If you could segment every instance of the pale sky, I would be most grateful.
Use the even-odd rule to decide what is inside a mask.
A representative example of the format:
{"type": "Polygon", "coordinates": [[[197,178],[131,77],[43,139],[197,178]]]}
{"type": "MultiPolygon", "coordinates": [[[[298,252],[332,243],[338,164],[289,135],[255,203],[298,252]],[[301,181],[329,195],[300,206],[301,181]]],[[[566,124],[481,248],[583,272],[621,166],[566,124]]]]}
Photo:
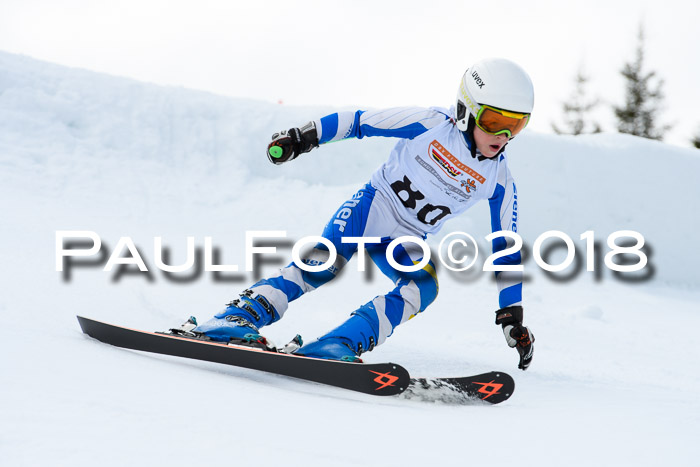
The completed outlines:
{"type": "MultiPolygon", "coordinates": [[[[360,108],[412,105],[449,107],[453,105],[460,77],[472,62],[495,55],[515,60],[529,72],[535,85],[536,97],[531,129],[551,133],[551,122],[560,123],[562,102],[572,93],[576,71],[581,67],[591,77],[588,92],[608,103],[622,104],[625,86],[619,72],[626,61],[634,59],[638,26],[643,22],[646,34],[646,70],[655,70],[665,82],[666,108],[659,119],[674,126],[665,141],[683,146],[700,130],[700,113],[695,109],[700,100],[700,3],[686,0],[529,1],[367,0],[341,1],[325,0],[189,1],[175,0],[0,0],[0,49],[52,62],[152,82],[209,91],[217,94],[298,105],[356,106],[360,108]]],[[[610,105],[601,105],[598,114],[605,130],[615,131],[610,105]]]]}

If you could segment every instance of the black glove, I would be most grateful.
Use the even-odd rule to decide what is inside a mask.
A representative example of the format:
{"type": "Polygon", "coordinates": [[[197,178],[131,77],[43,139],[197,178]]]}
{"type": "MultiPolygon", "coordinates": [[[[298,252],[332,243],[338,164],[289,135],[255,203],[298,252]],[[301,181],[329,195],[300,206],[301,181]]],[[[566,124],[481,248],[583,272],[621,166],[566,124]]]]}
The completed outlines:
{"type": "Polygon", "coordinates": [[[270,161],[277,165],[293,160],[301,154],[308,152],[319,145],[315,123],[312,121],[299,128],[293,128],[272,135],[272,140],[269,144],[267,150],[267,156],[270,161]]]}
{"type": "Polygon", "coordinates": [[[518,368],[524,370],[528,368],[533,358],[535,337],[529,329],[522,325],[523,315],[523,310],[522,306],[510,306],[496,311],[496,324],[502,325],[504,335],[509,346],[516,348],[520,357],[518,368]]]}

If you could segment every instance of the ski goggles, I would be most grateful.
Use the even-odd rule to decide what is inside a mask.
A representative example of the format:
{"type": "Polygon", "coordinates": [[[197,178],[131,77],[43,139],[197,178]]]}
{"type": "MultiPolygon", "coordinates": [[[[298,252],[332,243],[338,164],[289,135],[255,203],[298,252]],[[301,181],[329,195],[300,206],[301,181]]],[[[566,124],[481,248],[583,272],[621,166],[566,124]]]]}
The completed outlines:
{"type": "Polygon", "coordinates": [[[524,113],[512,112],[500,109],[487,105],[482,105],[476,117],[476,124],[480,129],[489,134],[496,135],[505,134],[510,138],[514,137],[529,123],[530,113],[524,113]]]}

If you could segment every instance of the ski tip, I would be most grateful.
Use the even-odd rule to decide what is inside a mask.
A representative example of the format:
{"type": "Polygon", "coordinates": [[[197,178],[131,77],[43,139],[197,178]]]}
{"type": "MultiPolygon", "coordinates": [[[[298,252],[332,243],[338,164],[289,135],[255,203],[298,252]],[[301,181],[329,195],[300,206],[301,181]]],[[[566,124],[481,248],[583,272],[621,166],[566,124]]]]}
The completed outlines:
{"type": "Polygon", "coordinates": [[[76,315],[76,317],[81,327],[81,330],[85,331],[84,323],[88,320],[84,317],[79,315],[76,315]]]}
{"type": "Polygon", "coordinates": [[[482,401],[492,404],[497,404],[510,398],[515,390],[515,381],[509,374],[501,371],[493,371],[472,377],[470,382],[474,391],[471,393],[482,401]]]}
{"type": "Polygon", "coordinates": [[[78,321],[81,328],[82,332],[92,337],[96,337],[93,334],[95,329],[97,329],[101,327],[108,326],[106,323],[79,315],[75,315],[78,321]]]}
{"type": "Polygon", "coordinates": [[[81,331],[85,334],[90,335],[89,329],[90,329],[92,323],[96,322],[95,321],[91,319],[79,315],[75,315],[78,321],[81,328],[81,331]]]}

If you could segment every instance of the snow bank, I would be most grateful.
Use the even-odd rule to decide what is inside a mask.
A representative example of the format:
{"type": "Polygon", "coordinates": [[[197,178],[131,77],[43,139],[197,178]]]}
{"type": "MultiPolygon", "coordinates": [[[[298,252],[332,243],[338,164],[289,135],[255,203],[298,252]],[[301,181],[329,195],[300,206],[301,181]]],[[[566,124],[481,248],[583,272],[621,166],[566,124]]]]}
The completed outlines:
{"type": "MultiPolygon", "coordinates": [[[[389,139],[369,139],[332,144],[281,168],[270,165],[262,153],[272,131],[288,127],[329,112],[334,109],[296,108],[152,85],[48,64],[21,57],[0,53],[0,158],[3,179],[31,180],[39,190],[60,196],[70,192],[77,196],[88,193],[109,196],[107,190],[122,200],[172,196],[174,206],[236,199],[251,186],[268,182],[275,200],[291,207],[298,203],[285,195],[285,186],[320,185],[316,192],[342,186],[347,194],[368,180],[373,170],[382,163],[394,142],[389,139]]],[[[518,184],[521,232],[529,245],[546,230],[560,230],[572,237],[585,254],[579,235],[593,229],[606,252],[605,238],[617,230],[636,230],[646,238],[655,280],[663,284],[700,285],[700,270],[694,265],[693,240],[700,225],[692,204],[700,198],[700,158],[697,151],[625,135],[608,134],[573,137],[525,133],[509,145],[510,163],[518,184]]],[[[450,230],[464,229],[481,238],[489,232],[485,205],[454,222],[450,230]]]]}

